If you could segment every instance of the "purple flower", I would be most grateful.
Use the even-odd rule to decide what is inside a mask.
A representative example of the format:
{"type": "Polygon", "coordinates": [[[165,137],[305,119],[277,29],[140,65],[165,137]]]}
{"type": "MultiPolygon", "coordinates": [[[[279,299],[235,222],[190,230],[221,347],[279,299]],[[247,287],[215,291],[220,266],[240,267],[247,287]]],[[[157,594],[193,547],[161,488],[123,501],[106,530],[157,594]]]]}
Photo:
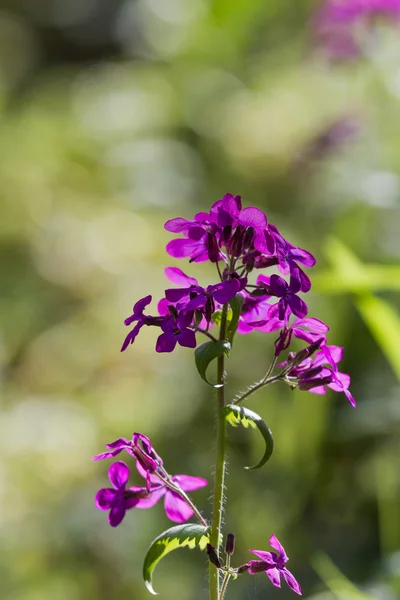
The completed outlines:
{"type": "Polygon", "coordinates": [[[193,320],[193,311],[190,312],[178,314],[176,318],[173,316],[166,317],[161,324],[161,328],[163,332],[157,339],[156,348],[156,352],[172,352],[175,348],[177,343],[182,347],[196,348],[196,339],[194,331],[189,328],[193,320]]]}
{"type": "MultiPolygon", "coordinates": [[[[191,518],[194,513],[192,509],[182,497],[176,492],[164,485],[159,489],[152,492],[152,499],[157,498],[156,503],[164,496],[164,507],[168,518],[174,522],[181,523],[186,521],[191,518]]],[[[205,479],[182,474],[173,476],[169,479],[174,485],[185,492],[190,492],[204,487],[209,483],[205,479]]],[[[155,486],[160,484],[160,480],[155,476],[150,476],[150,482],[155,486]]],[[[139,474],[145,477],[146,473],[138,461],[137,466],[139,474]]],[[[148,508],[142,501],[136,506],[139,508],[148,508]]]]}
{"type": "Polygon", "coordinates": [[[115,527],[119,525],[123,519],[127,510],[139,505],[143,501],[147,502],[151,501],[151,495],[146,488],[131,487],[127,489],[126,487],[129,477],[129,468],[124,462],[119,461],[110,466],[108,473],[113,488],[103,488],[98,491],[96,495],[95,502],[98,509],[110,511],[108,519],[111,526],[115,527]]]}
{"type": "Polygon", "coordinates": [[[329,57],[337,59],[345,59],[358,56],[361,50],[360,35],[360,25],[366,25],[376,16],[383,16],[400,23],[400,0],[327,0],[314,19],[314,24],[316,32],[329,57]]]}
{"type": "Polygon", "coordinates": [[[223,258],[218,249],[217,236],[218,228],[212,221],[211,217],[206,213],[200,213],[196,215],[194,220],[187,220],[179,217],[166,222],[164,226],[167,231],[178,233],[182,233],[186,239],[175,239],[168,243],[166,249],[169,254],[176,258],[182,258],[186,257],[190,258],[191,262],[201,262],[208,259],[212,262],[216,262],[223,258]]]}
{"type": "Polygon", "coordinates": [[[121,348],[121,352],[125,351],[129,344],[133,344],[141,328],[145,325],[160,325],[162,320],[158,317],[147,316],[143,314],[144,309],[149,305],[152,299],[151,294],[137,301],[133,308],[133,314],[126,319],[125,319],[124,323],[127,327],[137,320],[137,322],[135,326],[126,337],[121,348]]]}
{"type": "Polygon", "coordinates": [[[301,589],[299,584],[291,572],[287,569],[285,565],[288,561],[288,557],[283,547],[275,535],[271,535],[269,542],[272,547],[280,553],[263,551],[251,549],[249,550],[262,559],[260,560],[252,560],[248,562],[249,567],[248,572],[251,574],[257,574],[261,572],[265,572],[273,585],[280,588],[281,586],[281,576],[282,574],[287,584],[293,591],[299,595],[302,595],[301,589]]]}
{"type": "Polygon", "coordinates": [[[130,455],[136,458],[141,467],[147,474],[147,489],[150,490],[150,475],[162,468],[163,462],[152,446],[148,437],[139,433],[134,433],[131,440],[120,438],[111,443],[106,445],[108,451],[97,455],[93,457],[93,460],[101,460],[111,458],[116,456],[125,450],[130,455]]]}
{"type": "Polygon", "coordinates": [[[282,274],[286,274],[290,273],[291,277],[300,281],[300,290],[303,292],[308,292],[312,286],[309,278],[299,266],[298,263],[299,263],[307,267],[312,267],[315,265],[316,261],[313,255],[304,249],[296,247],[291,244],[284,239],[279,232],[275,225],[271,225],[271,231],[273,231],[276,243],[276,255],[278,263],[278,267],[282,274]]]}
{"type": "MultiPolygon", "coordinates": [[[[344,352],[343,348],[336,346],[323,346],[316,353],[314,358],[308,357],[290,371],[289,378],[296,382],[300,390],[304,390],[319,394],[326,394],[326,386],[337,392],[343,392],[354,408],[356,406],[356,402],[349,389],[350,383],[350,375],[338,371],[337,363],[341,361],[344,352]]],[[[287,366],[287,361],[278,366],[287,366]]]]}
{"type": "Polygon", "coordinates": [[[300,280],[291,276],[289,284],[282,278],[274,274],[270,278],[270,288],[272,295],[280,298],[278,305],[278,316],[280,320],[286,320],[288,309],[294,314],[300,318],[304,318],[307,314],[308,310],[306,303],[296,295],[300,291],[301,285],[300,280]]]}

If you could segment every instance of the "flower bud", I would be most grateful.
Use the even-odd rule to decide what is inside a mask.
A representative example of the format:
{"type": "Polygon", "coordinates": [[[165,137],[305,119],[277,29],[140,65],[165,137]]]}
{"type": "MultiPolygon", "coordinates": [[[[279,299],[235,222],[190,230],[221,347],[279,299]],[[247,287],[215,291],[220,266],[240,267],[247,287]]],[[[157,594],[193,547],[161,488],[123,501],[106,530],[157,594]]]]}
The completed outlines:
{"type": "Polygon", "coordinates": [[[210,561],[217,569],[220,569],[222,566],[215,549],[211,544],[207,544],[207,554],[210,561]]]}
{"type": "Polygon", "coordinates": [[[231,555],[234,553],[235,545],[235,538],[233,534],[229,533],[227,536],[225,550],[226,554],[231,555]]]}
{"type": "Polygon", "coordinates": [[[237,570],[236,573],[239,575],[244,573],[248,571],[250,567],[250,565],[246,563],[246,564],[241,565],[237,570]]]}

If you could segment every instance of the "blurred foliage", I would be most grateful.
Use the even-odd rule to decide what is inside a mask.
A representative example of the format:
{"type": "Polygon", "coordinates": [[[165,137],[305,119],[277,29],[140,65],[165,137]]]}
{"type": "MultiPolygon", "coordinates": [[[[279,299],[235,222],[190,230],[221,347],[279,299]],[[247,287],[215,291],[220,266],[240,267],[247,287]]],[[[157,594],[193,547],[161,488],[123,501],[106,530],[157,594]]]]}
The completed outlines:
{"type": "MultiPolygon", "coordinates": [[[[192,353],[180,348],[168,357],[154,353],[154,330],[142,331],[136,344],[120,356],[124,319],[137,299],[151,292],[158,299],[164,288],[163,268],[173,263],[165,253],[164,221],[180,214],[188,218],[229,191],[260,207],[293,243],[310,249],[318,258],[309,313],[331,324],[330,343],[346,346],[343,370],[351,374],[358,407],[354,411],[341,395],[321,397],[273,386],[249,402],[274,432],[275,452],[269,464],[255,474],[242,469],[262,454],[262,440],[250,431],[229,429],[226,528],[238,536],[234,565],[249,559],[247,547],[264,548],[272,532],[282,540],[306,597],[321,600],[361,598],[396,599],[400,592],[399,310],[400,84],[398,30],[387,30],[363,60],[332,66],[314,46],[310,21],[316,0],[164,0],[1,0],[0,7],[0,184],[1,360],[0,589],[1,600],[91,600],[149,597],[141,579],[141,564],[150,541],[169,525],[160,506],[146,512],[131,511],[123,525],[114,531],[92,503],[96,490],[107,484],[107,465],[89,460],[108,442],[137,430],[149,435],[171,472],[212,477],[214,393],[196,374],[192,353]]],[[[183,550],[170,555],[157,568],[156,585],[163,598],[206,598],[206,556],[183,550]]],[[[271,338],[258,333],[238,338],[228,366],[230,395],[262,376],[271,355],[271,338]]],[[[291,598],[290,589],[275,590],[264,575],[240,578],[228,591],[230,599],[291,598]]],[[[210,284],[215,275],[207,265],[192,265],[189,272],[210,284]]],[[[194,498],[209,511],[209,490],[198,490],[194,498]]]]}

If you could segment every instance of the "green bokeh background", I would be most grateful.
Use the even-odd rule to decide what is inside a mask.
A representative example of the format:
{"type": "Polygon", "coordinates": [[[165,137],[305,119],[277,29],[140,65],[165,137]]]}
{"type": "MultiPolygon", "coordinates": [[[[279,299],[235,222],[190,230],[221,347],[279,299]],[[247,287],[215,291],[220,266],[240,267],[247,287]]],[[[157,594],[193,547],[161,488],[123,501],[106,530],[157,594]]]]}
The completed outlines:
{"type": "MultiPolygon", "coordinates": [[[[151,540],[170,525],[160,505],[150,511],[131,511],[121,527],[113,530],[92,502],[97,489],[107,485],[107,464],[90,462],[106,443],[137,430],[149,435],[170,472],[194,474],[211,479],[215,431],[213,391],[196,376],[192,352],[179,348],[171,355],[155,354],[155,330],[143,330],[135,345],[120,355],[124,320],[136,300],[151,292],[157,300],[165,289],[164,267],[176,264],[205,284],[216,281],[212,266],[177,263],[163,249],[170,238],[162,224],[169,218],[205,210],[227,191],[242,195],[245,203],[259,206],[293,243],[309,249],[318,259],[309,300],[310,315],[326,320],[331,325],[330,342],[346,348],[342,370],[351,373],[356,410],[338,393],[322,397],[275,386],[253,397],[247,405],[264,417],[274,433],[276,448],[271,461],[259,472],[244,471],[243,466],[258,458],[263,446],[256,432],[236,429],[229,430],[226,530],[237,534],[236,565],[249,559],[248,547],[266,549],[272,532],[284,543],[305,597],[317,600],[397,599],[400,593],[400,474],[399,463],[400,301],[399,229],[400,169],[400,31],[378,24],[361,59],[345,64],[332,64],[316,49],[310,22],[318,2],[298,0],[131,0],[110,2],[98,0],[3,0],[0,4],[0,71],[1,331],[0,596],[2,600],[139,600],[150,598],[141,579],[142,558],[151,540]],[[334,124],[345,124],[346,135],[331,135],[334,124]]],[[[199,600],[207,597],[206,556],[184,549],[170,555],[156,568],[155,587],[166,600],[199,600]]],[[[263,374],[271,357],[272,338],[258,333],[238,338],[228,365],[228,394],[233,395],[263,374]]],[[[229,599],[294,598],[290,589],[274,590],[265,576],[243,576],[228,589],[229,599]]],[[[192,494],[207,515],[210,509],[210,488],[192,494]]]]}

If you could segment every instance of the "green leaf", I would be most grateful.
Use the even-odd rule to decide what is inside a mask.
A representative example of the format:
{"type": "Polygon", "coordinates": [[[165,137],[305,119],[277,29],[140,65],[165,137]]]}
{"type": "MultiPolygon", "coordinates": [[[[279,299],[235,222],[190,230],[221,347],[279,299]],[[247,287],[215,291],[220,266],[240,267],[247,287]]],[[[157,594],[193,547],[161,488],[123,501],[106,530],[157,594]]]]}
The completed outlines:
{"type": "Polygon", "coordinates": [[[263,437],[266,444],[266,450],[261,460],[255,465],[251,467],[244,467],[247,469],[254,470],[260,468],[268,461],[272,454],[274,444],[272,434],[270,430],[261,417],[256,413],[244,407],[231,404],[225,407],[226,420],[233,426],[243,425],[246,428],[250,427],[258,429],[263,437]]]}
{"type": "Polygon", "coordinates": [[[193,550],[197,546],[203,551],[209,541],[209,528],[202,525],[189,523],[175,526],[170,528],[162,533],[153,541],[148,550],[144,560],[143,569],[143,576],[146,587],[152,594],[157,595],[152,586],[152,575],[155,568],[159,561],[165,556],[172,551],[186,546],[193,550]]]}
{"type": "Polygon", "coordinates": [[[229,342],[232,343],[234,335],[237,329],[239,321],[242,305],[243,307],[244,297],[240,294],[236,294],[230,301],[231,310],[232,314],[228,323],[226,336],[229,342]]]}
{"type": "Polygon", "coordinates": [[[200,375],[204,381],[216,388],[221,387],[221,384],[214,384],[209,381],[206,376],[206,372],[208,367],[211,362],[223,354],[229,355],[231,347],[230,341],[225,340],[213,342],[215,341],[205,342],[195,349],[195,364],[200,375]]]}

